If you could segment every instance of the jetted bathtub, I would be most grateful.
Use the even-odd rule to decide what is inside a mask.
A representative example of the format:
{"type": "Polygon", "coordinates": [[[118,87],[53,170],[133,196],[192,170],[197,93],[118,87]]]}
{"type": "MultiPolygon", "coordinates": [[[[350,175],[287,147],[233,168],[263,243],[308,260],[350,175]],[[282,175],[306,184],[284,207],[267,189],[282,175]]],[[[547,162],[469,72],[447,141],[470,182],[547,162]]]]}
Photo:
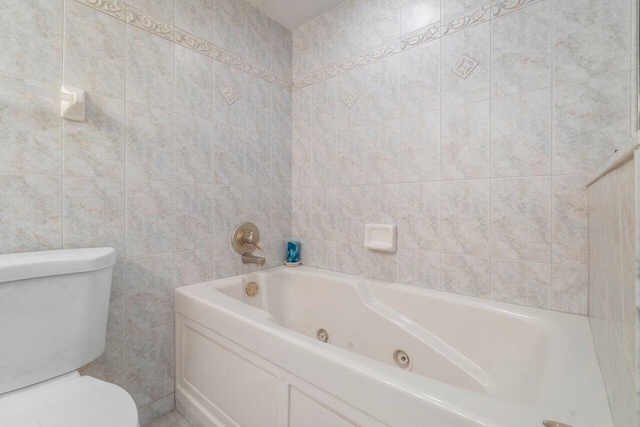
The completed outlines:
{"type": "Polygon", "coordinates": [[[183,287],[176,290],[176,398],[178,409],[194,426],[320,427],[325,426],[415,426],[462,427],[479,426],[540,427],[545,419],[580,427],[613,425],[588,323],[585,317],[489,301],[305,267],[279,268],[183,287]]]}

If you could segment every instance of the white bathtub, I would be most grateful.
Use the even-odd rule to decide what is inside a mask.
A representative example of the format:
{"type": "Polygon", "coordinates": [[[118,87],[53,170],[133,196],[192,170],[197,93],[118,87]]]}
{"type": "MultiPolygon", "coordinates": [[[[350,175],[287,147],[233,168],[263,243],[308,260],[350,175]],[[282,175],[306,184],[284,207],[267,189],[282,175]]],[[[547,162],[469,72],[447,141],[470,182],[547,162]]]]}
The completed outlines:
{"type": "Polygon", "coordinates": [[[460,296],[305,267],[291,268],[282,267],[176,289],[176,398],[179,411],[196,425],[211,426],[311,427],[316,426],[436,426],[440,427],[497,426],[542,426],[542,420],[554,420],[577,427],[613,425],[588,323],[583,317],[460,296]],[[400,368],[393,356],[396,350],[404,350],[411,360],[411,370],[400,368]],[[252,281],[259,283],[259,293],[253,297],[246,295],[245,285],[252,281]],[[328,345],[317,338],[318,329],[326,330],[331,340],[328,345]]]}

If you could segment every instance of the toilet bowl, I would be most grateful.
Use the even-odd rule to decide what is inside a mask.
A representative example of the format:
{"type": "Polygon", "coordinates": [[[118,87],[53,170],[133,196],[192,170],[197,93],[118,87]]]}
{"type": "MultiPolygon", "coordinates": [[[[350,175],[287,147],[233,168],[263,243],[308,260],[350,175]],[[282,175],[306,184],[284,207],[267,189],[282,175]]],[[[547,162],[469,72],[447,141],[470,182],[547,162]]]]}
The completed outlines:
{"type": "Polygon", "coordinates": [[[115,250],[111,248],[95,248],[0,255],[0,361],[0,427],[138,427],[138,416],[135,402],[125,390],[113,384],[88,376],[81,376],[77,370],[97,358],[104,352],[113,265],[115,264],[115,250]]]}

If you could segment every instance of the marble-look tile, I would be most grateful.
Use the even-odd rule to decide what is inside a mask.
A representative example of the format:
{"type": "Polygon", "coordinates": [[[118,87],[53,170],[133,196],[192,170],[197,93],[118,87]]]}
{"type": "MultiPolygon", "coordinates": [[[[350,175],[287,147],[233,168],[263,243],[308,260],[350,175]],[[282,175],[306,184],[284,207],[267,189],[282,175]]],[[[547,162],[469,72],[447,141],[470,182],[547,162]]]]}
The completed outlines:
{"type": "Polygon", "coordinates": [[[252,134],[245,131],[245,143],[244,158],[245,164],[244,168],[245,176],[249,185],[265,187],[272,187],[272,170],[271,166],[272,154],[272,139],[277,137],[267,134],[252,134]]]}
{"type": "Polygon", "coordinates": [[[0,253],[26,252],[30,251],[60,249],[62,245],[62,178],[36,175],[10,175],[2,174],[0,178],[0,239],[0,253]]]}
{"type": "Polygon", "coordinates": [[[299,28],[293,31],[293,76],[302,76],[322,68],[333,63],[335,55],[336,31],[336,11],[332,10],[299,27],[299,28]]]}
{"type": "MultiPolygon", "coordinates": [[[[365,42],[364,37],[365,12],[367,0],[349,0],[339,5],[336,9],[336,35],[335,39],[336,45],[335,61],[342,61],[360,54],[364,49],[365,42]]],[[[294,61],[296,56],[294,53],[294,61]]]]}
{"type": "Polygon", "coordinates": [[[577,267],[585,267],[588,262],[588,242],[589,238],[588,229],[588,206],[586,184],[590,179],[591,175],[558,175],[553,177],[553,234],[552,238],[553,248],[553,263],[577,267]]]}
{"type": "Polygon", "coordinates": [[[74,176],[118,178],[124,178],[125,102],[118,100],[89,94],[86,98],[86,118],[85,122],[65,121],[64,126],[64,174],[74,176]]]}
{"type": "Polygon", "coordinates": [[[138,407],[144,406],[173,392],[174,382],[174,327],[172,323],[168,325],[137,334],[127,338],[125,349],[125,365],[126,369],[125,382],[125,388],[132,396],[138,407]]]}
{"type": "Polygon", "coordinates": [[[440,110],[440,40],[435,40],[424,45],[404,52],[398,56],[400,63],[398,68],[400,91],[400,107],[402,116],[417,114],[432,110],[440,110]]]}
{"type": "MultiPolygon", "coordinates": [[[[60,175],[62,170],[62,119],[58,116],[59,103],[54,100],[33,95],[25,92],[17,94],[0,88],[0,149],[3,153],[0,157],[0,173],[23,173],[60,175]]],[[[6,78],[18,84],[25,84],[53,91],[60,89],[54,85],[47,84],[27,79],[23,79],[6,75],[0,75],[0,79],[6,78]]]]}
{"type": "Polygon", "coordinates": [[[548,309],[552,307],[551,265],[547,264],[528,263],[499,260],[493,259],[491,273],[491,295],[494,300],[548,309]]]}
{"type": "Polygon", "coordinates": [[[336,243],[319,240],[305,239],[301,239],[301,259],[304,265],[319,268],[331,270],[335,270],[336,260],[336,243]]]}
{"type": "Polygon", "coordinates": [[[552,274],[553,304],[553,310],[564,311],[577,314],[586,315],[588,312],[588,271],[583,268],[576,268],[557,265],[553,265],[552,274]]]}
{"type": "Polygon", "coordinates": [[[202,250],[179,252],[174,252],[174,260],[175,264],[174,273],[174,279],[175,287],[186,286],[211,280],[213,276],[213,260],[212,262],[213,253],[211,249],[202,249],[202,250]]]}
{"type": "Polygon", "coordinates": [[[178,412],[174,411],[175,403],[175,395],[172,393],[143,407],[138,410],[140,426],[147,427],[190,427],[190,425],[182,418],[178,412]]]}
{"type": "Polygon", "coordinates": [[[385,185],[369,185],[364,187],[363,192],[363,196],[364,202],[361,209],[363,223],[374,223],[397,224],[398,218],[399,194],[399,185],[395,184],[387,184],[385,185]]]}
{"type": "Polygon", "coordinates": [[[337,185],[360,185],[365,183],[365,147],[368,142],[369,127],[359,127],[357,128],[352,128],[339,132],[337,138],[337,162],[337,185]]]}
{"type": "Polygon", "coordinates": [[[175,189],[175,250],[178,251],[201,249],[211,247],[212,241],[212,214],[213,210],[211,196],[211,186],[207,185],[176,184],[175,189]]]}
{"type": "Polygon", "coordinates": [[[336,126],[339,130],[362,126],[367,123],[367,113],[366,84],[367,70],[365,66],[339,75],[335,78],[336,82],[335,114],[336,126]]]}
{"type": "Polygon", "coordinates": [[[393,282],[398,282],[398,253],[387,253],[365,250],[364,255],[364,265],[365,267],[364,276],[375,279],[393,282]]]}
{"type": "Polygon", "coordinates": [[[240,187],[214,186],[213,193],[213,206],[214,210],[213,217],[213,239],[215,245],[219,245],[223,242],[228,242],[229,237],[235,228],[239,223],[248,219],[244,218],[244,212],[246,203],[243,199],[242,188],[240,187]]]}
{"type": "Polygon", "coordinates": [[[221,279],[225,277],[234,276],[243,273],[245,267],[240,256],[236,252],[228,243],[223,246],[213,246],[213,279],[221,279]]]}
{"type": "Polygon", "coordinates": [[[337,133],[324,133],[313,137],[312,142],[312,165],[313,169],[310,184],[315,186],[318,185],[330,186],[335,184],[337,180],[336,162],[337,154],[337,133]]]}
{"type": "Polygon", "coordinates": [[[349,274],[365,276],[366,267],[365,264],[365,249],[361,246],[343,243],[337,245],[336,267],[336,271],[349,274]]]}
{"type": "Polygon", "coordinates": [[[336,208],[337,196],[335,187],[328,187],[324,188],[319,188],[314,191],[311,200],[311,221],[313,234],[310,237],[330,241],[335,241],[337,232],[335,219],[337,215],[336,208]]]}
{"type": "Polygon", "coordinates": [[[126,78],[126,100],[172,111],[173,107],[174,57],[174,44],[170,41],[133,26],[127,26],[126,78]]]}
{"type": "Polygon", "coordinates": [[[125,174],[127,179],[161,180],[170,181],[174,179],[174,152],[173,141],[174,130],[172,113],[135,104],[127,103],[126,122],[126,149],[125,174]]]}
{"type": "Polygon", "coordinates": [[[482,5],[489,3],[489,0],[443,0],[442,3],[441,15],[443,19],[451,17],[482,5]]]}
{"type": "Polygon", "coordinates": [[[66,85],[81,88],[88,92],[120,99],[124,99],[125,89],[125,54],[126,48],[125,23],[103,13],[74,1],[66,1],[65,5],[64,70],[64,81],[66,85]]]}
{"type": "Polygon", "coordinates": [[[400,184],[399,210],[397,243],[399,248],[428,250],[434,252],[440,250],[440,185],[437,181],[424,183],[400,184]]]}
{"type": "Polygon", "coordinates": [[[269,198],[270,204],[270,227],[272,237],[276,239],[281,238],[288,238],[292,236],[291,224],[292,222],[292,194],[290,189],[281,189],[277,188],[271,190],[271,194],[269,198]]]}
{"type": "Polygon", "coordinates": [[[245,155],[246,147],[243,130],[238,128],[221,124],[217,124],[214,129],[213,146],[213,180],[214,184],[223,185],[243,185],[247,182],[244,174],[245,164],[245,155]]]}
{"type": "Polygon", "coordinates": [[[363,187],[359,186],[336,187],[335,224],[336,228],[335,239],[340,242],[349,243],[359,242],[363,239],[364,225],[362,208],[364,201],[364,192],[363,187]]]}
{"type": "Polygon", "coordinates": [[[551,86],[552,70],[552,2],[542,2],[537,4],[492,20],[491,48],[492,54],[491,74],[492,84],[492,96],[497,97],[551,86]]]}
{"type": "Polygon", "coordinates": [[[271,19],[262,12],[248,4],[245,4],[246,21],[245,44],[245,56],[250,59],[258,65],[271,69],[271,62],[273,55],[271,24],[271,19]]]}
{"type": "Polygon", "coordinates": [[[245,73],[241,70],[216,61],[214,64],[214,118],[215,122],[243,128],[245,124],[245,106],[246,102],[245,81],[245,73]]]}
{"type": "Polygon", "coordinates": [[[213,178],[213,123],[208,121],[192,117],[174,114],[175,138],[174,142],[175,160],[175,181],[182,182],[212,183],[213,178]]]}
{"type": "Polygon", "coordinates": [[[63,248],[114,247],[118,257],[124,257],[124,180],[118,180],[72,178],[64,178],[64,185],[63,221],[64,229],[63,248]]]}
{"type": "Polygon", "coordinates": [[[432,181],[440,179],[440,125],[441,115],[439,110],[427,113],[401,118],[399,142],[399,152],[400,182],[432,181]]]}
{"type": "Polygon", "coordinates": [[[539,176],[551,174],[552,114],[552,92],[550,88],[512,96],[494,99],[491,106],[491,177],[539,176]]]}
{"type": "Polygon", "coordinates": [[[490,21],[446,36],[441,39],[441,57],[442,65],[441,72],[442,94],[442,107],[466,104],[489,99],[490,95],[491,72],[490,42],[491,32],[490,21]],[[477,63],[471,72],[464,78],[454,72],[457,67],[466,55],[477,63]]]}
{"type": "Polygon", "coordinates": [[[173,248],[173,233],[174,229],[173,206],[173,188],[171,183],[153,182],[143,182],[127,181],[126,186],[126,249],[128,257],[140,256],[171,252],[173,248]]]}
{"type": "Polygon", "coordinates": [[[159,18],[163,21],[173,24],[175,15],[175,7],[174,0],[127,0],[126,4],[140,10],[159,18]]]}
{"type": "Polygon", "coordinates": [[[400,0],[400,34],[405,34],[419,29],[426,26],[440,21],[440,8],[441,10],[440,0],[400,0]]]}
{"type": "Polygon", "coordinates": [[[126,298],[125,281],[125,265],[126,263],[124,258],[117,259],[113,269],[108,318],[106,340],[108,341],[125,338],[125,326],[126,322],[125,313],[126,298]]]}
{"type": "Polygon", "coordinates": [[[490,101],[485,101],[478,103],[450,108],[442,111],[441,156],[441,173],[442,179],[463,179],[488,178],[490,174],[490,139],[491,135],[490,108],[490,101]]]}
{"type": "Polygon", "coordinates": [[[231,52],[244,57],[246,18],[245,10],[246,4],[244,1],[230,0],[215,0],[213,8],[213,37],[211,42],[226,49],[231,52]]]}
{"type": "Polygon", "coordinates": [[[283,137],[290,137],[292,132],[291,112],[292,98],[291,90],[287,88],[275,85],[272,85],[272,128],[271,132],[275,135],[283,137]]]}
{"type": "Polygon", "coordinates": [[[443,291],[489,299],[491,291],[490,272],[491,267],[489,258],[443,254],[441,256],[441,288],[443,291]]]}
{"type": "Polygon", "coordinates": [[[213,59],[181,46],[174,46],[175,58],[174,67],[174,93],[175,111],[181,114],[192,114],[204,119],[213,120],[213,59]]]}
{"type": "Polygon", "coordinates": [[[366,3],[364,33],[365,47],[370,48],[391,40],[396,37],[400,36],[400,0],[370,0],[366,3]]]}
{"type": "Polygon", "coordinates": [[[213,36],[214,10],[213,4],[215,0],[177,0],[175,8],[175,25],[178,27],[206,40],[211,40],[213,36]]]}
{"type": "Polygon", "coordinates": [[[629,68],[630,54],[630,26],[629,19],[631,2],[624,0],[613,0],[604,2],[594,1],[581,2],[577,8],[576,3],[570,0],[558,0],[553,2],[554,32],[554,83],[559,84],[583,80],[595,75],[622,71],[629,68]]]}
{"type": "Polygon", "coordinates": [[[635,301],[637,276],[636,259],[637,258],[635,249],[637,232],[636,217],[637,217],[636,206],[637,195],[639,190],[636,183],[638,174],[635,163],[640,161],[636,152],[634,160],[628,162],[618,169],[621,198],[620,210],[621,216],[621,241],[622,263],[622,295],[624,303],[623,312],[623,333],[621,340],[626,359],[632,363],[636,358],[636,334],[638,333],[636,325],[637,305],[635,301]]]}
{"type": "Polygon", "coordinates": [[[157,256],[128,259],[126,265],[126,328],[127,336],[149,330],[153,328],[172,323],[174,316],[174,301],[173,294],[175,286],[174,281],[174,265],[173,254],[166,254],[157,256]]]}
{"type": "Polygon", "coordinates": [[[399,150],[400,120],[397,119],[374,124],[368,127],[367,138],[364,151],[365,175],[365,181],[367,184],[390,183],[395,183],[399,182],[399,158],[398,154],[399,150]]]}
{"type": "Polygon", "coordinates": [[[598,76],[585,81],[554,87],[553,160],[553,174],[593,173],[612,155],[619,144],[629,138],[629,125],[630,105],[626,96],[630,90],[630,78],[629,72],[598,76]]]}
{"type": "Polygon", "coordinates": [[[116,340],[107,341],[105,345],[105,350],[98,358],[80,369],[81,375],[87,375],[120,386],[124,386],[124,371],[125,367],[124,358],[124,338],[116,340]]]}
{"type": "Polygon", "coordinates": [[[292,74],[292,61],[293,55],[292,38],[292,34],[291,30],[283,26],[276,21],[272,20],[271,25],[273,49],[273,55],[271,68],[275,73],[288,78],[291,78],[292,74]]]}
{"type": "Polygon", "coordinates": [[[272,183],[273,187],[291,189],[292,185],[292,143],[291,139],[273,136],[271,139],[271,146],[272,154],[271,158],[272,176],[272,183]]]}
{"type": "Polygon", "coordinates": [[[491,217],[492,257],[528,261],[551,262],[551,177],[536,177],[534,178],[521,178],[492,180],[491,187],[491,217]]]}
{"type": "Polygon", "coordinates": [[[399,117],[401,108],[400,91],[400,59],[403,55],[395,55],[372,63],[367,66],[366,88],[367,116],[369,123],[374,123],[399,117]]]}
{"type": "Polygon", "coordinates": [[[271,132],[271,84],[257,77],[245,73],[245,82],[247,102],[245,104],[245,129],[252,134],[266,134],[271,132]]]}
{"type": "Polygon", "coordinates": [[[329,133],[336,131],[336,111],[337,81],[333,79],[329,79],[318,83],[312,86],[311,116],[313,136],[329,133]]]}
{"type": "Polygon", "coordinates": [[[311,220],[312,206],[312,189],[308,188],[294,188],[292,192],[292,232],[293,236],[310,238],[312,234],[311,220]]]}
{"type": "Polygon", "coordinates": [[[51,0],[47,1],[35,0],[18,1],[14,0],[4,2],[0,11],[0,20],[3,24],[0,28],[0,40],[4,40],[0,53],[0,71],[6,72],[58,84],[62,79],[62,45],[63,41],[62,26],[64,8],[62,0],[51,0]]]}
{"type": "Polygon", "coordinates": [[[490,184],[488,180],[474,180],[472,181],[453,181],[441,183],[441,247],[444,252],[488,256],[490,251],[490,184]]]}
{"type": "Polygon", "coordinates": [[[440,253],[401,249],[398,251],[399,273],[399,282],[402,283],[426,288],[440,290],[440,253]]]}

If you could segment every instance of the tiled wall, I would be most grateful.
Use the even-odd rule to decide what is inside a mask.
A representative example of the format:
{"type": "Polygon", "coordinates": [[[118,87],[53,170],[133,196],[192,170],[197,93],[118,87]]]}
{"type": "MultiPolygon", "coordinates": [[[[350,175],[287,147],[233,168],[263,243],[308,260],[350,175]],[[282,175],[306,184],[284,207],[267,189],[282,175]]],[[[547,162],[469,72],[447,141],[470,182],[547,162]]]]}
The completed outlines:
{"type": "Polygon", "coordinates": [[[307,265],[496,300],[582,314],[588,311],[588,226],[586,182],[591,175],[636,128],[635,36],[630,19],[636,14],[635,0],[497,0],[491,1],[437,0],[350,0],[293,32],[293,234],[303,241],[302,258],[307,265]],[[399,252],[393,254],[372,253],[362,248],[364,223],[397,223],[399,252]]]}
{"type": "Polygon", "coordinates": [[[638,372],[636,342],[638,312],[636,306],[636,294],[638,287],[638,277],[636,255],[638,224],[637,202],[640,198],[638,175],[640,168],[640,155],[637,151],[635,157],[603,177],[589,187],[589,259],[589,314],[595,343],[615,425],[622,427],[637,425],[637,411],[636,383],[638,372]]]}
{"type": "Polygon", "coordinates": [[[125,387],[140,408],[141,424],[173,408],[173,288],[247,270],[228,242],[234,226],[243,220],[253,221],[260,229],[269,267],[281,263],[284,256],[283,240],[291,234],[291,32],[238,0],[131,0],[127,2],[100,0],[7,0],[0,6],[0,78],[57,91],[62,83],[88,91],[87,122],[63,121],[59,116],[59,103],[47,98],[0,89],[0,253],[95,246],[114,246],[118,255],[113,284],[106,353],[82,371],[125,387]]]}

